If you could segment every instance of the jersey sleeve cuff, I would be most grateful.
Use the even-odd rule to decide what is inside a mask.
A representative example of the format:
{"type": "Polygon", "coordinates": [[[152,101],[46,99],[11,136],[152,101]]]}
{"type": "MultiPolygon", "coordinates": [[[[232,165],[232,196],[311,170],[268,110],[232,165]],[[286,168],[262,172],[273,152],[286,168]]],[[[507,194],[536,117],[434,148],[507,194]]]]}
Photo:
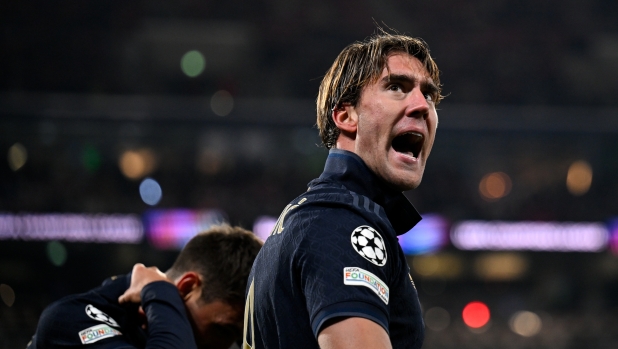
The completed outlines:
{"type": "Polygon", "coordinates": [[[333,304],[326,307],[316,314],[311,322],[312,328],[315,338],[317,338],[320,331],[327,320],[337,317],[359,317],[368,319],[382,326],[388,334],[388,316],[378,307],[368,303],[355,301],[350,301],[333,304]]]}

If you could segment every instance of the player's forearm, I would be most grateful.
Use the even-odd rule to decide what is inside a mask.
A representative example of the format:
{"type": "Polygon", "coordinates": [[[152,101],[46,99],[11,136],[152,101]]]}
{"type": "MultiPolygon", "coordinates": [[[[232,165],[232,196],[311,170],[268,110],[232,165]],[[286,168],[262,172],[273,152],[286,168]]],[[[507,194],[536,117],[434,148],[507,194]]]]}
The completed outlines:
{"type": "Polygon", "coordinates": [[[173,349],[171,348],[192,349],[197,348],[195,342],[193,332],[185,310],[184,305],[176,287],[172,284],[162,281],[149,284],[143,288],[141,293],[142,305],[147,317],[148,337],[146,348],[151,349],[156,348],[160,348],[173,349]]]}
{"type": "Polygon", "coordinates": [[[356,317],[352,317],[334,322],[323,329],[318,336],[318,342],[321,349],[352,349],[361,348],[384,349],[392,349],[389,337],[385,330],[378,324],[368,319],[356,317]]]}

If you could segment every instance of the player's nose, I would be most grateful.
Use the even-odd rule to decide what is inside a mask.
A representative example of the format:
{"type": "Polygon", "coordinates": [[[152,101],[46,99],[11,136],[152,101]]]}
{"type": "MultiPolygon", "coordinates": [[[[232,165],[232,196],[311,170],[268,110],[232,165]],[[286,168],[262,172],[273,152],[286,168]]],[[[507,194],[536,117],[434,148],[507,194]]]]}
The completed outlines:
{"type": "Polygon", "coordinates": [[[408,97],[408,103],[406,112],[406,116],[411,117],[421,117],[426,118],[429,112],[430,108],[429,103],[425,94],[418,87],[413,89],[408,97]]]}

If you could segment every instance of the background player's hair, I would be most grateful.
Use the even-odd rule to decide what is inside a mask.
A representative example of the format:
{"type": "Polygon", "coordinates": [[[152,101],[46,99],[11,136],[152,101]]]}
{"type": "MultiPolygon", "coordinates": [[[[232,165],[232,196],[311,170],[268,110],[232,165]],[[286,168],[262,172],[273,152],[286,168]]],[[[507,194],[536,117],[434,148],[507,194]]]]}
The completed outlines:
{"type": "MultiPolygon", "coordinates": [[[[437,65],[431,57],[427,44],[421,39],[387,32],[382,28],[378,28],[378,32],[364,41],[354,43],[346,47],[338,56],[335,61],[322,80],[317,99],[317,124],[323,144],[329,149],[335,146],[339,131],[332,118],[333,110],[344,104],[357,105],[363,88],[370,83],[377,80],[385,66],[387,58],[390,54],[397,52],[407,53],[418,59],[424,66],[436,85],[440,88],[439,71],[437,65]]],[[[439,90],[434,100],[437,105],[443,97],[439,90]]]]}
{"type": "Polygon", "coordinates": [[[222,300],[230,303],[243,301],[249,274],[253,263],[263,243],[255,234],[245,229],[224,224],[212,228],[196,235],[185,245],[172,266],[167,272],[169,278],[174,279],[188,271],[198,272],[203,277],[202,300],[206,302],[217,300],[222,300]]]}

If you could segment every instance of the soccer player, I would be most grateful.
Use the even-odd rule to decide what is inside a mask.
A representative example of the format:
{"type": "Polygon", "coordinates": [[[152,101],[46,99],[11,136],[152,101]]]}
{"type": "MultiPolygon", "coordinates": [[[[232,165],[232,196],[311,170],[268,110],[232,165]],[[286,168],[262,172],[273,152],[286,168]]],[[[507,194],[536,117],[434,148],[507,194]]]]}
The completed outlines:
{"type": "Polygon", "coordinates": [[[84,293],[68,296],[53,303],[45,309],[40,318],[36,332],[27,349],[64,348],[171,348],[186,349],[199,348],[226,349],[241,338],[244,297],[249,271],[262,243],[254,234],[241,228],[222,224],[193,237],[181,251],[171,268],[164,274],[155,267],[146,268],[143,264],[136,264],[130,274],[109,278],[99,287],[84,293]]]}
{"type": "Polygon", "coordinates": [[[366,40],[349,45],[339,55],[322,80],[317,101],[317,123],[323,143],[330,150],[323,173],[309,184],[308,191],[292,201],[282,212],[275,227],[255,261],[249,279],[245,309],[244,348],[287,348],[421,348],[424,337],[424,327],[418,296],[397,236],[408,232],[422,218],[401,192],[419,186],[434,140],[438,121],[435,107],[442,98],[438,69],[423,40],[382,32],[366,40]]]}

